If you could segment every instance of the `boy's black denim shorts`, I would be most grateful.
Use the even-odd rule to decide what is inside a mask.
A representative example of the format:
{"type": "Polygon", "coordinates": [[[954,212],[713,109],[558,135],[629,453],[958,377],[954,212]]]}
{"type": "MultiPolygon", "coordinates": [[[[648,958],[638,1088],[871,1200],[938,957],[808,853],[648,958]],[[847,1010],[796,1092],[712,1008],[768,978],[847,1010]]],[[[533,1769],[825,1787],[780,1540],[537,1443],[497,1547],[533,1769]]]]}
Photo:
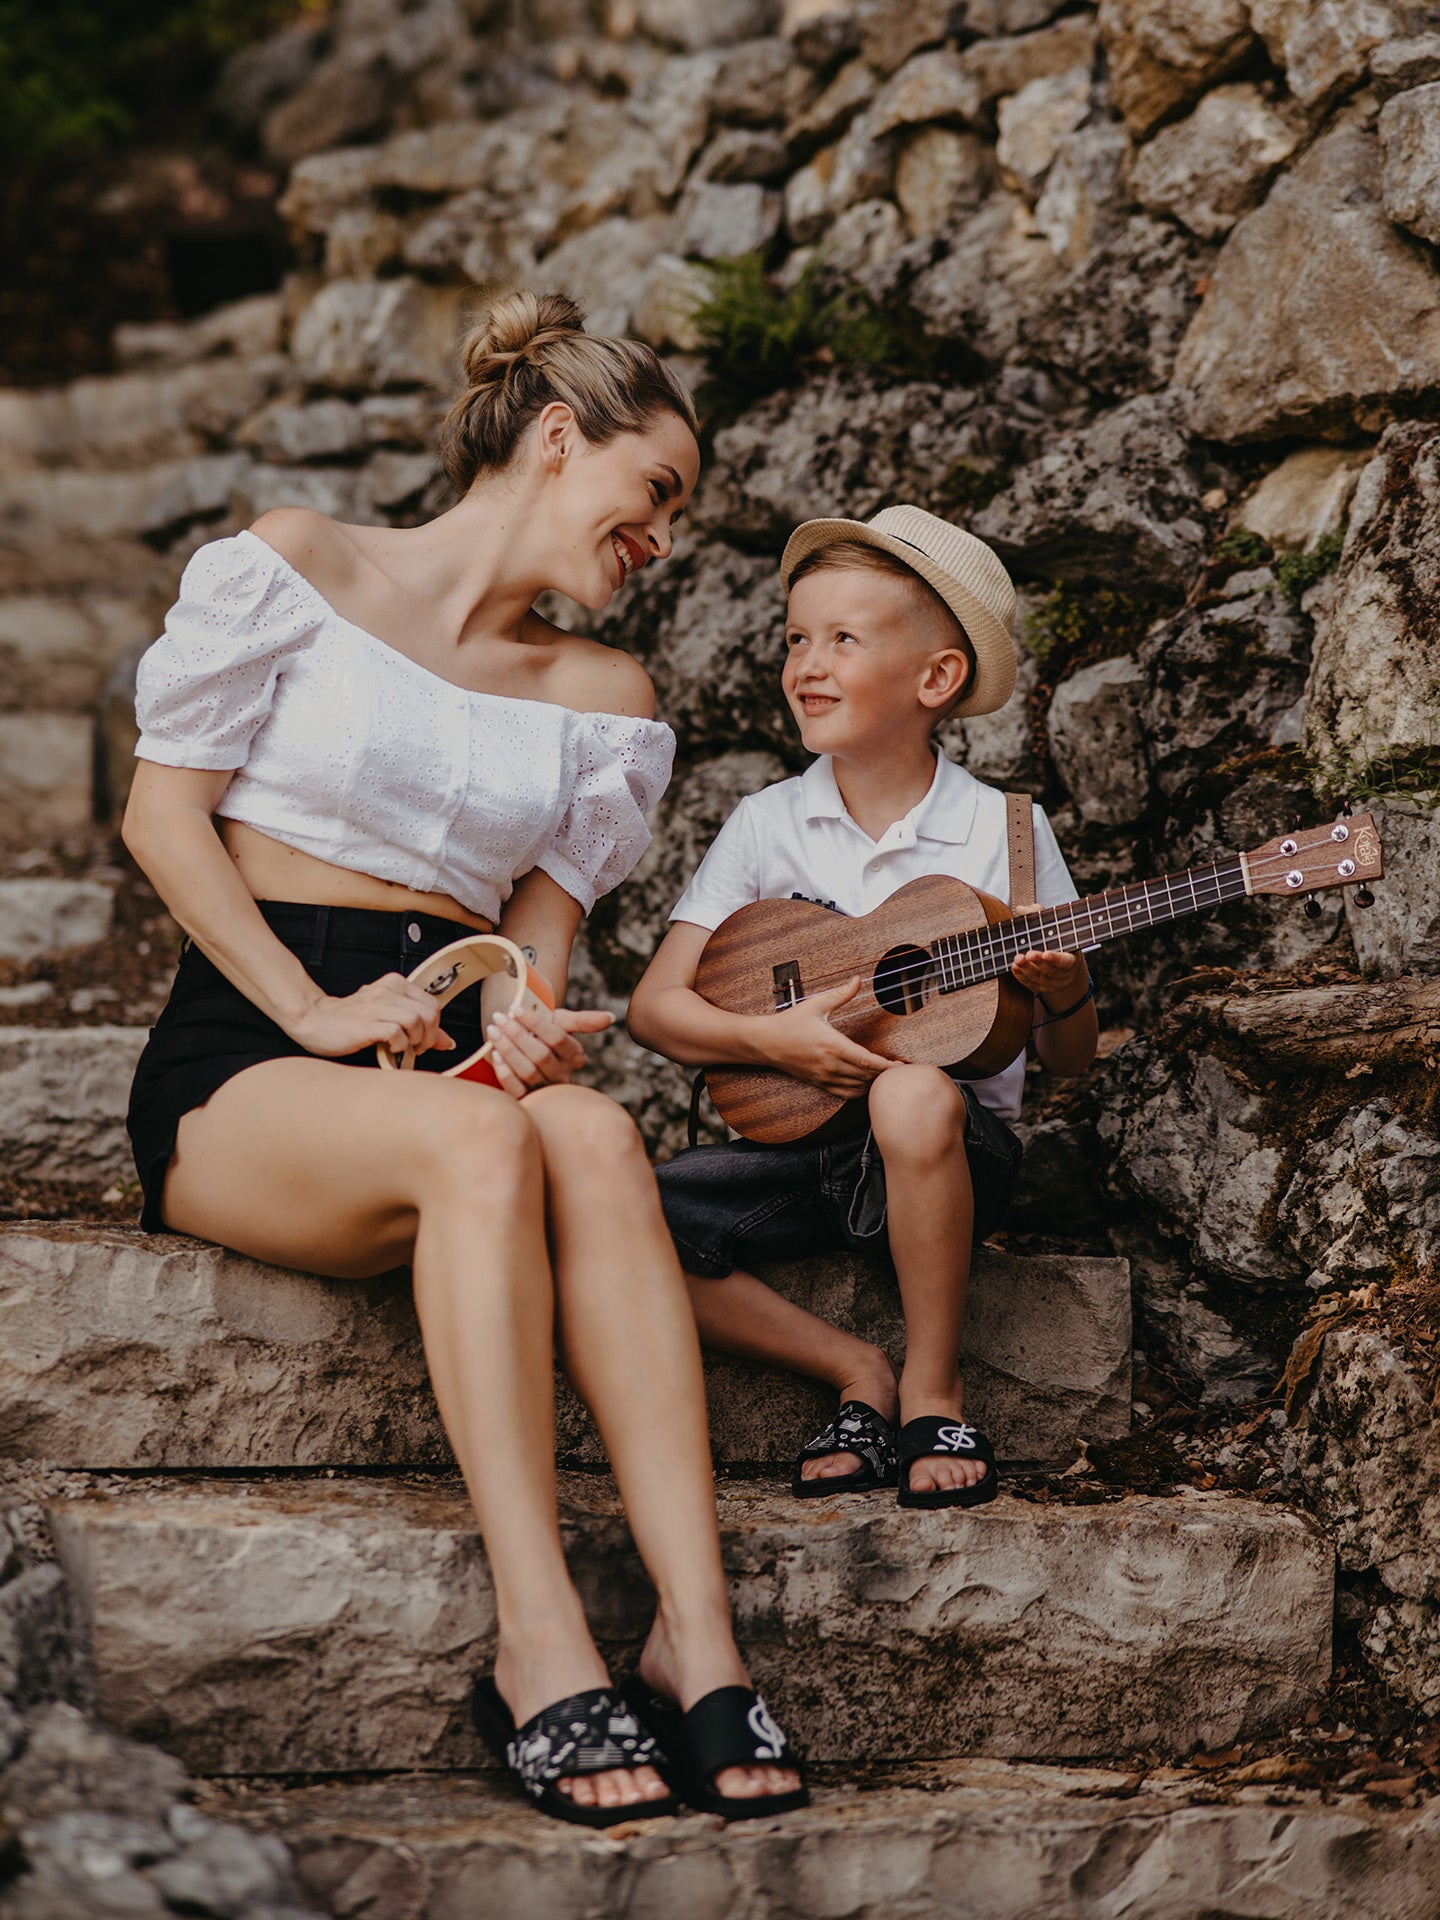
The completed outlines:
{"type": "MultiPolygon", "coordinates": [[[[184,943],[172,990],[136,1066],[128,1113],[128,1128],[143,1197],[141,1226],[152,1233],[166,1230],[162,1207],[163,1186],[181,1119],[230,1079],[250,1067],[275,1058],[308,1057],[306,1050],[237,989],[192,942],[184,943]]],[[[345,996],[389,972],[408,973],[440,948],[474,931],[469,925],[427,914],[263,901],[258,908],[274,934],[299,958],[326,994],[345,996]]],[[[482,1045],[478,994],[472,990],[456,997],[444,1010],[441,1023],[457,1042],[458,1054],[427,1051],[416,1060],[417,1070],[439,1071],[482,1045]]],[[[343,1065],[376,1066],[374,1047],[341,1060],[343,1065]]]]}
{"type": "MultiPolygon", "coordinates": [[[[885,1169],[869,1132],[824,1144],[763,1145],[743,1140],[689,1148],[656,1169],[665,1216],[684,1268],[698,1276],[721,1279],[738,1266],[848,1249],[887,1254],[885,1169]]],[[[975,1197],[974,1242],[984,1240],[1001,1222],[1023,1154],[1023,1145],[1003,1119],[982,1105],[968,1085],[961,1085],[967,1106],[966,1151],[975,1197]]]]}

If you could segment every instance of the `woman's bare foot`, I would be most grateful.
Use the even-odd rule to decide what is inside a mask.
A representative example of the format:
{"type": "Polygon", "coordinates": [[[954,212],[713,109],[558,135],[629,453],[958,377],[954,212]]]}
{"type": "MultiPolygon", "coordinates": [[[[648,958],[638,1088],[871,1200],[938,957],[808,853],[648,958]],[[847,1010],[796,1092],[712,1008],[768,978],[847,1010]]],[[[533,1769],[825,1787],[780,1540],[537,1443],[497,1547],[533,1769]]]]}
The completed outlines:
{"type": "MultiPolygon", "coordinates": [[[[881,1349],[870,1347],[863,1356],[857,1356],[857,1365],[845,1378],[835,1382],[841,1405],[851,1399],[863,1401],[893,1423],[897,1417],[900,1402],[894,1370],[881,1349]]],[[[853,1451],[842,1451],[806,1460],[801,1468],[801,1478],[807,1480],[842,1477],[859,1470],[864,1463],[853,1451]]]]}
{"type": "MultiPolygon", "coordinates": [[[[646,1685],[665,1699],[674,1700],[685,1710],[714,1689],[731,1685],[752,1686],[735,1645],[728,1619],[717,1620],[701,1632],[693,1631],[683,1636],[671,1628],[661,1610],[657,1615],[638,1663],[638,1673],[646,1685]]],[[[749,1798],[795,1791],[802,1785],[799,1774],[791,1768],[759,1765],[722,1768],[714,1777],[715,1790],[724,1797],[749,1798]]]]}
{"type": "MultiPolygon", "coordinates": [[[[519,1727],[546,1707],[582,1691],[611,1685],[611,1680],[581,1618],[578,1633],[573,1623],[546,1633],[507,1636],[496,1655],[495,1685],[519,1727]]],[[[645,1803],[666,1799],[670,1791],[654,1766],[620,1769],[561,1779],[555,1784],[583,1807],[637,1806],[637,1817],[644,1817],[645,1803]]]]}

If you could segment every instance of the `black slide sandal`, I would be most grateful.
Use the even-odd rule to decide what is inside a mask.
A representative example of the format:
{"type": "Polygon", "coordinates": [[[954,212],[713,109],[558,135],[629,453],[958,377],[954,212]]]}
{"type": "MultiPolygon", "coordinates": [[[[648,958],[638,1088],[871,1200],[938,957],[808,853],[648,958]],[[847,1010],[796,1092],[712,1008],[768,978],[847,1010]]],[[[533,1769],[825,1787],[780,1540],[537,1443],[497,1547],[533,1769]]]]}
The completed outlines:
{"type": "Polygon", "coordinates": [[[518,1729],[492,1678],[484,1677],[475,1681],[471,1699],[471,1719],[493,1754],[507,1767],[539,1810],[562,1821],[596,1829],[674,1814],[678,1809],[675,1797],[606,1807],[581,1805],[555,1784],[561,1779],[651,1764],[664,1775],[666,1765],[653,1737],[642,1727],[631,1707],[611,1688],[590,1689],[545,1708],[518,1729]]]}
{"type": "Polygon", "coordinates": [[[981,1430],[968,1423],[923,1415],[906,1423],[900,1430],[897,1447],[899,1472],[898,1506],[918,1509],[969,1508],[994,1500],[999,1484],[993,1447],[981,1430]],[[987,1470],[979,1482],[966,1486],[912,1493],[909,1483],[909,1468],[919,1459],[948,1457],[983,1461],[987,1470]]]}
{"type": "Polygon", "coordinates": [[[826,1429],[802,1449],[796,1459],[792,1480],[792,1494],[801,1499],[814,1498],[835,1493],[867,1491],[896,1485],[896,1437],[893,1425],[866,1402],[851,1400],[844,1403],[826,1429]],[[853,1452],[861,1458],[862,1466],[843,1476],[804,1478],[801,1470],[806,1461],[843,1451],[853,1452]]]}
{"type": "Polygon", "coordinates": [[[799,1761],[755,1690],[737,1685],[715,1689],[686,1711],[652,1691],[637,1675],[624,1682],[623,1695],[666,1753],[665,1775],[691,1807],[731,1822],[786,1813],[810,1804],[799,1761]],[[713,1785],[715,1774],[729,1766],[750,1766],[772,1763],[801,1772],[802,1786],[788,1792],[748,1797],[721,1794],[713,1785]]]}

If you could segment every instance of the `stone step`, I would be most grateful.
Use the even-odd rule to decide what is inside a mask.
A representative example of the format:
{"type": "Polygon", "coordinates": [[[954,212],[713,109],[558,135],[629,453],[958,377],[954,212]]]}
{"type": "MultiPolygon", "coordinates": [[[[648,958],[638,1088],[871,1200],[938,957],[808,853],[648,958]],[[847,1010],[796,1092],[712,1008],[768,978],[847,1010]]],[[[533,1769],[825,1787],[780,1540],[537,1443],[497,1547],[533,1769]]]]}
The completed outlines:
{"type": "MultiPolygon", "coordinates": [[[[741,1646],[772,1708],[811,1759],[845,1763],[980,1755],[1048,1759],[1215,1750],[1292,1721],[1328,1681],[1334,1556],[1309,1520],[1279,1507],[1201,1493],[1082,1507],[1035,1504],[1007,1496],[973,1512],[911,1513],[884,1493],[799,1502],[773,1486],[726,1481],[718,1487],[722,1534],[741,1646]]],[[[488,1763],[465,1715],[469,1681],[494,1658],[494,1599],[472,1516],[454,1481],[287,1480],[102,1488],[50,1507],[51,1524],[91,1662],[98,1713],[118,1731],[162,1744],[197,1772],[224,1774],[467,1768],[488,1763]]],[[[564,1475],[561,1516],[573,1570],[596,1635],[618,1670],[635,1657],[654,1605],[609,1481],[600,1474],[564,1475]]]]}
{"type": "Polygon", "coordinates": [[[0,959],[27,962],[91,945],[105,938],[112,925],[115,885],[101,880],[72,880],[45,878],[0,878],[0,959]]]}
{"type": "Polygon", "coordinates": [[[207,1812],[279,1833],[292,1849],[303,1894],[325,1911],[394,1920],[535,1920],[836,1920],[1270,1920],[1434,1920],[1440,1799],[1402,1813],[1379,1811],[1356,1796],[1328,1805],[1315,1793],[1237,1788],[1233,1804],[1206,1804],[1193,1777],[1152,1776],[1137,1793],[1133,1777],[1095,1769],[1033,1767],[972,1760],[952,1763],[917,1786],[816,1790],[812,1807],[788,1816],[727,1826],[694,1814],[591,1834],[548,1820],[488,1777],[408,1777],[276,1791],[211,1782],[202,1802],[207,1812]]]}
{"type": "MultiPolygon", "coordinates": [[[[431,1396],[405,1270],[364,1282],[335,1281],[266,1266],[192,1239],[48,1222],[0,1228],[0,1456],[94,1469],[434,1466],[450,1459],[431,1396]]],[[[1075,1438],[1111,1439],[1129,1428],[1130,1295],[1125,1261],[1075,1257],[1021,1258],[981,1249],[971,1289],[964,1356],[971,1411],[1010,1461],[1069,1457],[1075,1438]]],[[[787,1374],[712,1359],[708,1364],[712,1443],[721,1466],[786,1461],[833,1413],[833,1394],[787,1374]]],[[[766,1270],[780,1290],[899,1353],[902,1336],[893,1282],[850,1256],[766,1270]]],[[[557,1416],[561,1455],[596,1464],[603,1456],[587,1415],[562,1383],[557,1416]]]]}
{"type": "Polygon", "coordinates": [[[147,1037],[144,1029],[114,1026],[55,1029],[0,1026],[0,1154],[10,1174],[82,1187],[103,1186],[135,1175],[124,1123],[134,1068],[147,1037]]]}

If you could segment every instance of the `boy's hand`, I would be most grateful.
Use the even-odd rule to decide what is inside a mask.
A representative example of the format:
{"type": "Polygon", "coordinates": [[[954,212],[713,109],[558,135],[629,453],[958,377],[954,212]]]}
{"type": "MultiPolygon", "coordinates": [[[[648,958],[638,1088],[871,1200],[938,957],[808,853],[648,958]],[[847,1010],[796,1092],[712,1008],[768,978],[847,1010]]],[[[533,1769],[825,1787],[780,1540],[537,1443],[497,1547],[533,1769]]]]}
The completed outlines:
{"type": "Polygon", "coordinates": [[[1019,983],[1045,1000],[1048,1012],[1062,1010],[1083,994],[1087,979],[1087,965],[1082,955],[1051,951],[1032,951],[1019,954],[1012,964],[1011,972],[1019,983]]]}
{"type": "Polygon", "coordinates": [[[839,1098],[852,1099],[864,1094],[873,1080],[893,1062],[864,1048],[830,1023],[833,1015],[855,996],[862,984],[859,975],[841,986],[807,998],[794,1007],[764,1018],[765,1052],[776,1067],[839,1098]]]}

